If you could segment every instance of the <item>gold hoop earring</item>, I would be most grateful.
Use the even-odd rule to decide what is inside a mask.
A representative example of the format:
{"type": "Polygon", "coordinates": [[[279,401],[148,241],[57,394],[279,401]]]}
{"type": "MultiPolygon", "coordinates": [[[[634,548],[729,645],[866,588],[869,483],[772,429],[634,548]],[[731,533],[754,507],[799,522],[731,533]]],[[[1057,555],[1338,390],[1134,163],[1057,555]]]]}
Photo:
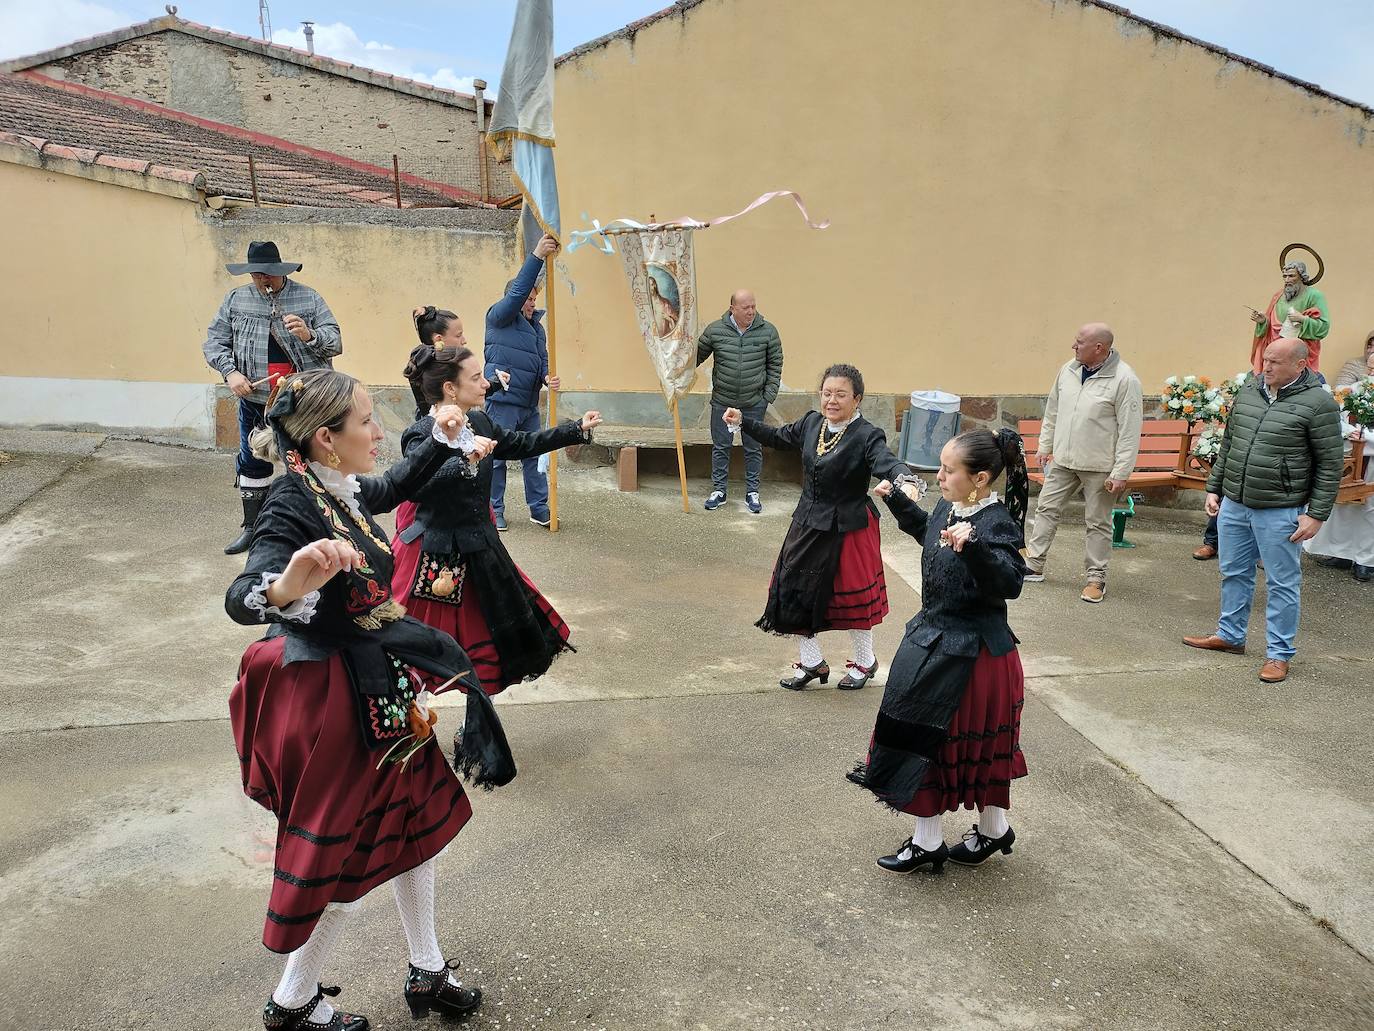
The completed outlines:
{"type": "Polygon", "coordinates": [[[327,456],[327,463],[333,468],[337,469],[341,465],[341,460],[335,451],[330,451],[327,456]]]}

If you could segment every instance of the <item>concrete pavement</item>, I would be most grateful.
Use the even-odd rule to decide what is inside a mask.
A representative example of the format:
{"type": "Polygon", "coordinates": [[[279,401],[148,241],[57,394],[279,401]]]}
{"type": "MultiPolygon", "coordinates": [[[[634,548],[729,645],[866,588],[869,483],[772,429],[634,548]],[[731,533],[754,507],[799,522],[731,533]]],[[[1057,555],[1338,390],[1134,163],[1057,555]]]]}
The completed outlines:
{"type": "MultiPolygon", "coordinates": [[[[1374,1027],[1371,777],[1365,757],[1373,712],[1368,591],[1337,572],[1309,566],[1300,657],[1286,686],[1262,687],[1254,675],[1262,656],[1218,657],[1182,649],[1176,638],[1215,621],[1216,567],[1187,559],[1198,527],[1188,514],[1145,512],[1131,527],[1139,549],[1115,554],[1107,603],[1078,603],[1081,532],[1065,525],[1045,584],[1030,586],[1012,612],[1031,679],[1022,735],[1032,774],[1014,792],[1017,851],[978,870],[901,879],[872,865],[910,829],[842,780],[867,739],[880,692],[786,694],[773,686],[793,657],[789,644],[752,628],[792,503],[778,491],[758,518],[737,507],[683,516],[671,481],[622,496],[607,473],[565,477],[559,536],[513,518],[508,547],[573,626],[578,647],[541,682],[507,691],[501,707],[522,771],[512,786],[473,798],[477,816],[441,860],[440,939],[489,996],[475,1027],[747,1028],[1353,1028],[1374,1027]]],[[[228,457],[116,440],[47,464],[0,433],[0,498],[21,498],[0,524],[0,611],[11,661],[0,677],[0,943],[1,1027],[252,1028],[280,965],[258,942],[271,866],[272,819],[240,794],[224,704],[242,648],[257,635],[223,616],[222,593],[238,564],[219,553],[234,524],[228,457]]],[[[327,976],[380,1028],[410,1025],[399,991],[406,951],[388,891],[368,897],[327,976]]],[[[918,599],[910,584],[920,552],[884,523],[893,615],[876,633],[884,665],[918,599]]],[[[946,818],[951,841],[969,821],[946,818]]],[[[517,476],[507,515],[520,513],[517,476]]],[[[826,650],[842,662],[842,637],[826,650]]]]}

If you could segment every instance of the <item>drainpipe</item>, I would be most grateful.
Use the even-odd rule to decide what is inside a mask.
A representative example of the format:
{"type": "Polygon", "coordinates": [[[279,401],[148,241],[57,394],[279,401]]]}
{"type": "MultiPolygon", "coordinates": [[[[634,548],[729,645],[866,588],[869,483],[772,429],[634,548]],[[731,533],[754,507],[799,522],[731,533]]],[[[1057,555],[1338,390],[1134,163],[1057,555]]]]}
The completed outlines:
{"type": "Polygon", "coordinates": [[[477,141],[481,195],[484,202],[491,201],[487,154],[484,91],[488,83],[481,79],[474,79],[477,141]]]}
{"type": "Polygon", "coordinates": [[[303,21],[305,41],[307,50],[310,55],[315,55],[313,21],[303,21]]]}

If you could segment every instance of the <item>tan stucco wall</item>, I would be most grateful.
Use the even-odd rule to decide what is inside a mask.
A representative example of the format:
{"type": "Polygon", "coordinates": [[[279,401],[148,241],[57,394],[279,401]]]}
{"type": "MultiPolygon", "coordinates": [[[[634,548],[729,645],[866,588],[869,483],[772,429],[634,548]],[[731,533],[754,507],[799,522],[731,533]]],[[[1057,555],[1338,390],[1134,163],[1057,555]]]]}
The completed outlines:
{"type": "Polygon", "coordinates": [[[216,221],[200,214],[194,203],[22,165],[0,162],[0,222],[13,245],[0,249],[0,305],[6,313],[0,357],[0,376],[214,383],[219,379],[206,368],[200,349],[209,323],[227,291],[248,280],[229,276],[222,265],[243,259],[250,239],[273,238],[287,259],[305,263],[297,279],[321,292],[341,323],[345,353],[335,366],[370,383],[399,383],[407,353],[416,341],[408,313],[418,304],[431,303],[457,311],[478,346],[484,311],[500,294],[517,264],[512,234],[333,222],[276,226],[216,221]]]}
{"type": "MultiPolygon", "coordinates": [[[[1374,261],[1374,134],[1364,113],[1118,16],[1066,0],[921,0],[835,4],[825,0],[707,0],[683,16],[672,16],[558,66],[558,168],[566,227],[577,228],[583,211],[598,219],[719,215],[736,210],[764,190],[792,187],[832,229],[811,232],[783,201],[696,238],[702,321],[720,316],[737,284],[755,288],[762,313],[779,325],[787,354],[784,384],[807,389],[830,360],[857,361],[874,391],[939,387],[967,394],[1044,393],[1081,322],[1106,319],[1149,390],[1170,372],[1228,375],[1245,366],[1252,327],[1243,304],[1263,308],[1279,282],[1277,252],[1293,239],[1312,243],[1325,257],[1333,324],[1322,367],[1333,369],[1357,351],[1374,321],[1374,296],[1365,285],[1374,261]],[[1279,157],[1273,145],[1280,134],[1297,158],[1279,157]]],[[[637,336],[619,263],[587,248],[562,259],[577,289],[560,293],[565,379],[599,389],[653,389],[654,378],[637,336]]]]}
{"type": "MultiPolygon", "coordinates": [[[[402,170],[481,192],[475,106],[457,107],[208,41],[185,33],[164,31],[35,67],[36,72],[109,91],[390,168],[392,153],[401,156],[402,170]]],[[[508,167],[489,160],[492,189],[499,198],[510,194],[508,167]]]]}

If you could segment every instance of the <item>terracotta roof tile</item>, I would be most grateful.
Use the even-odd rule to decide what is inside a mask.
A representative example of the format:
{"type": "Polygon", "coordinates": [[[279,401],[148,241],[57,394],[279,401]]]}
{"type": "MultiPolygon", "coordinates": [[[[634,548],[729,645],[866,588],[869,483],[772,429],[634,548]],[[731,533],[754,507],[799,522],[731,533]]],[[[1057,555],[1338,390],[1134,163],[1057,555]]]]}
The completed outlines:
{"type": "MultiPolygon", "coordinates": [[[[44,155],[120,168],[203,188],[208,194],[245,198],[253,195],[247,156],[253,156],[259,196],[264,202],[308,206],[395,206],[395,186],[389,171],[349,159],[75,84],[58,82],[33,73],[0,74],[0,140],[36,148],[44,155]]],[[[413,207],[484,206],[467,191],[402,174],[402,206],[413,207]]]]}

